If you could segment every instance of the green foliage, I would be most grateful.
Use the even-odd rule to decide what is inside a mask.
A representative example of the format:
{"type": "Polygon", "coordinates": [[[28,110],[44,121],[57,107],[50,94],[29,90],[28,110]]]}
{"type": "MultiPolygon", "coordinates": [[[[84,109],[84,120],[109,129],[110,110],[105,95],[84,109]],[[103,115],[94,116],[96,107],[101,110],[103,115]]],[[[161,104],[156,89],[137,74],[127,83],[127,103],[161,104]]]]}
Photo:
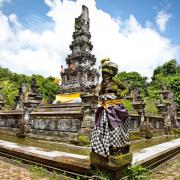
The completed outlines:
{"type": "Polygon", "coordinates": [[[44,177],[48,175],[48,173],[47,169],[44,168],[40,166],[32,165],[31,165],[29,169],[30,169],[30,172],[34,179],[35,178],[40,177],[44,177]]]}
{"type": "Polygon", "coordinates": [[[55,96],[59,88],[59,87],[55,82],[55,78],[51,77],[46,78],[40,75],[35,75],[29,76],[22,74],[12,73],[9,69],[0,67],[0,86],[3,87],[2,92],[5,103],[5,108],[10,108],[14,107],[15,103],[15,96],[17,96],[18,92],[18,90],[22,82],[25,82],[27,87],[30,87],[30,83],[33,77],[34,78],[35,78],[37,82],[37,83],[40,87],[39,89],[42,94],[43,102],[46,103],[52,103],[55,98],[55,96]]]}
{"type": "Polygon", "coordinates": [[[155,101],[156,103],[156,100],[152,98],[153,99],[146,99],[145,102],[146,106],[145,107],[145,111],[146,113],[150,113],[154,114],[158,113],[158,110],[155,101]]]}
{"type": "Polygon", "coordinates": [[[127,109],[129,112],[134,110],[133,109],[131,102],[128,100],[123,100],[123,104],[126,109],[127,109]]]}
{"type": "Polygon", "coordinates": [[[79,134],[78,137],[79,144],[82,145],[89,144],[90,140],[89,142],[89,137],[87,135],[83,134],[79,134]]]}
{"type": "Polygon", "coordinates": [[[48,179],[51,180],[62,180],[60,179],[65,180],[69,180],[70,178],[66,176],[66,175],[65,171],[64,173],[58,173],[55,171],[54,170],[52,174],[49,174],[48,178],[49,177],[48,179]]]}
{"type": "Polygon", "coordinates": [[[157,89],[161,89],[165,87],[168,88],[170,88],[170,84],[171,80],[173,77],[174,76],[164,76],[163,74],[159,74],[157,75],[156,76],[156,77],[154,81],[151,82],[153,83],[151,83],[153,87],[157,89]]]}
{"type": "Polygon", "coordinates": [[[158,66],[154,71],[153,75],[153,79],[154,81],[157,77],[156,76],[160,74],[164,76],[171,76],[176,74],[176,71],[177,63],[175,59],[171,60],[167,62],[161,66],[158,66]]]}
{"type": "Polygon", "coordinates": [[[3,81],[0,81],[0,85],[2,88],[1,93],[2,93],[5,105],[5,108],[11,108],[15,106],[15,95],[16,97],[18,93],[18,89],[17,86],[13,83],[7,80],[3,81]]]}
{"type": "Polygon", "coordinates": [[[178,135],[180,135],[180,128],[176,128],[175,130],[175,128],[171,131],[173,131],[173,134],[178,135]]]}
{"type": "Polygon", "coordinates": [[[135,72],[121,72],[117,74],[116,77],[118,79],[124,82],[125,82],[125,83],[129,88],[133,90],[133,88],[134,90],[137,86],[141,92],[144,91],[146,91],[147,83],[147,79],[146,77],[142,77],[139,73],[135,72]]]}
{"type": "Polygon", "coordinates": [[[154,88],[153,86],[149,86],[147,89],[147,97],[144,97],[148,100],[149,99],[159,99],[160,98],[159,93],[159,89],[154,88]]]}
{"type": "Polygon", "coordinates": [[[20,160],[15,159],[12,161],[16,164],[14,165],[20,166],[24,163],[20,160]]]}
{"type": "Polygon", "coordinates": [[[180,105],[180,66],[178,65],[177,64],[176,60],[171,60],[162,65],[163,66],[158,66],[154,71],[152,81],[150,84],[151,89],[153,89],[157,91],[165,87],[169,89],[173,92],[174,96],[174,99],[176,103],[180,105]]]}
{"type": "Polygon", "coordinates": [[[129,167],[128,170],[128,179],[133,180],[147,180],[149,175],[149,171],[145,168],[139,165],[134,165],[136,166],[129,167]]]}
{"type": "Polygon", "coordinates": [[[130,140],[132,141],[136,140],[140,140],[141,139],[140,134],[140,132],[138,131],[130,131],[130,140]]]}
{"type": "Polygon", "coordinates": [[[152,79],[153,80],[152,83],[153,86],[160,89],[160,88],[164,87],[162,86],[170,87],[170,85],[172,78],[178,74],[179,72],[179,64],[178,66],[176,60],[171,60],[167,62],[161,66],[158,66],[154,71],[152,79]]]}
{"type": "Polygon", "coordinates": [[[55,98],[55,96],[58,90],[59,90],[59,86],[55,83],[55,78],[50,76],[51,77],[45,78],[43,76],[39,75],[32,75],[32,78],[35,78],[37,82],[37,83],[40,87],[40,92],[42,93],[43,103],[52,103],[55,98]]]}
{"type": "Polygon", "coordinates": [[[54,83],[54,78],[48,77],[50,78],[45,79],[42,83],[40,89],[42,93],[42,95],[45,101],[49,103],[52,103],[55,98],[55,94],[56,95],[59,88],[59,87],[58,85],[54,83]]]}
{"type": "Polygon", "coordinates": [[[9,70],[8,68],[2,68],[0,65],[0,81],[5,81],[11,79],[13,75],[12,74],[9,70]]]}
{"type": "Polygon", "coordinates": [[[111,180],[112,179],[112,175],[110,175],[110,173],[105,172],[107,171],[100,170],[96,168],[93,172],[93,175],[97,177],[99,178],[97,179],[104,180],[111,180]]]}
{"type": "Polygon", "coordinates": [[[180,74],[180,65],[177,65],[176,70],[176,74],[180,74]]]}
{"type": "Polygon", "coordinates": [[[114,85],[113,87],[112,85],[112,90],[115,91],[116,91],[116,95],[120,98],[124,97],[127,93],[128,91],[128,90],[124,82],[123,82],[115,76],[114,78],[113,76],[113,80],[115,84],[114,85]]]}
{"type": "Polygon", "coordinates": [[[173,79],[172,77],[171,84],[170,82],[171,88],[172,90],[174,95],[174,99],[180,107],[180,75],[175,76],[173,79]]]}
{"type": "Polygon", "coordinates": [[[49,177],[49,180],[59,180],[60,179],[60,175],[58,173],[54,172],[52,176],[49,177]]]}

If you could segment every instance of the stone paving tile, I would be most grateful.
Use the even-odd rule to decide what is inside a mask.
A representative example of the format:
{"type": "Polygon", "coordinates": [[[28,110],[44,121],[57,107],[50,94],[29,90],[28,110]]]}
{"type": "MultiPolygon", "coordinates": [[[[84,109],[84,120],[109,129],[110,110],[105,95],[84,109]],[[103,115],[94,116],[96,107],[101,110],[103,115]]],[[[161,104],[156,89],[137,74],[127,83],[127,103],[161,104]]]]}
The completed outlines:
{"type": "Polygon", "coordinates": [[[7,159],[0,156],[0,180],[72,180],[72,178],[66,177],[63,175],[58,174],[54,173],[49,173],[48,171],[44,170],[45,171],[44,175],[37,175],[37,172],[33,172],[30,167],[28,169],[26,165],[26,168],[20,167],[25,165],[23,163],[22,165],[21,162],[12,161],[12,163],[8,160],[7,159]],[[18,163],[20,163],[21,165],[19,167],[18,163]],[[17,165],[15,164],[13,163],[17,163],[17,165]]]}
{"type": "Polygon", "coordinates": [[[0,179],[3,180],[30,180],[32,179],[30,173],[27,169],[19,167],[16,166],[5,162],[1,160],[0,161],[0,179]]]}
{"type": "Polygon", "coordinates": [[[161,166],[150,176],[150,180],[180,180],[180,153],[179,155],[171,160],[165,164],[161,166]]]}

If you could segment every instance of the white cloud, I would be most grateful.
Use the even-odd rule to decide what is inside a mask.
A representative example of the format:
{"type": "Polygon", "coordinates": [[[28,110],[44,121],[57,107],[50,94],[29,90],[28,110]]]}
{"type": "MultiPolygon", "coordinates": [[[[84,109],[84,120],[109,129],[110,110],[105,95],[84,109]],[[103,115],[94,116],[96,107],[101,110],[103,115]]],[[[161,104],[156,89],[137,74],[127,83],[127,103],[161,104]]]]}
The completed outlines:
{"type": "Polygon", "coordinates": [[[17,28],[21,28],[22,27],[20,23],[19,23],[16,15],[15,14],[11,14],[9,17],[9,22],[12,22],[17,28]]]}
{"type": "MultiPolygon", "coordinates": [[[[112,61],[116,62],[119,66],[120,70],[133,71],[137,71],[146,76],[150,77],[154,68],[159,65],[172,58],[179,58],[180,47],[172,45],[170,40],[162,36],[150,26],[143,27],[136,19],[133,15],[130,15],[128,19],[125,21],[120,20],[120,18],[116,19],[112,18],[108,13],[96,8],[95,0],[77,0],[77,2],[65,0],[62,2],[59,0],[45,0],[46,4],[50,7],[50,9],[47,15],[53,19],[53,26],[44,30],[40,33],[35,32],[30,29],[25,29],[14,13],[8,17],[2,14],[0,16],[0,43],[0,65],[7,67],[14,71],[29,74],[36,73],[46,75],[58,76],[59,74],[60,65],[65,63],[66,56],[70,53],[69,46],[72,40],[72,34],[74,30],[74,18],[80,15],[81,11],[81,5],[84,4],[89,7],[90,15],[90,29],[92,36],[92,42],[94,46],[93,51],[97,58],[98,64],[103,57],[110,57],[112,61]]],[[[38,28],[41,24],[37,24],[38,28]]]]}
{"type": "Polygon", "coordinates": [[[166,27],[169,20],[172,16],[172,15],[163,11],[162,11],[158,12],[158,13],[156,17],[156,24],[157,24],[160,31],[163,32],[166,30],[166,27]]]}

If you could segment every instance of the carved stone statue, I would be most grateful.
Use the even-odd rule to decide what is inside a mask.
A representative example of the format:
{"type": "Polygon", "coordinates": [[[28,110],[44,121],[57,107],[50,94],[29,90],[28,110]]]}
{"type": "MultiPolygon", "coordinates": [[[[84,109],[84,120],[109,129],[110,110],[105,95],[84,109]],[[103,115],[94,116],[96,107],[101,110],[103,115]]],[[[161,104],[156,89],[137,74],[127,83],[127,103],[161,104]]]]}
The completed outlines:
{"type": "Polygon", "coordinates": [[[127,94],[128,90],[126,86],[119,80],[115,77],[118,71],[118,66],[114,63],[111,62],[110,59],[104,59],[101,61],[102,67],[102,81],[101,85],[100,94],[101,95],[109,93],[112,93],[119,98],[121,98],[125,96],[127,94]]]}
{"type": "Polygon", "coordinates": [[[118,71],[118,66],[114,63],[112,63],[109,59],[105,59],[101,61],[102,65],[102,81],[100,91],[99,102],[100,100],[99,106],[97,109],[95,117],[95,127],[92,133],[91,144],[92,142],[92,151],[103,156],[107,157],[111,155],[118,154],[125,154],[129,152],[129,114],[122,104],[122,99],[128,91],[124,83],[114,77],[118,71]]]}

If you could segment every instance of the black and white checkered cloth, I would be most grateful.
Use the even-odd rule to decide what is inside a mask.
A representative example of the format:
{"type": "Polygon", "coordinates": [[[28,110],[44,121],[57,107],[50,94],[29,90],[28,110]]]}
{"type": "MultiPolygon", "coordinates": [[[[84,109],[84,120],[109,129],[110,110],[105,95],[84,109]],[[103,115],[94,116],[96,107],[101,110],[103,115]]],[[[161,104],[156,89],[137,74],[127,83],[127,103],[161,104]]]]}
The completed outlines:
{"type": "Polygon", "coordinates": [[[92,133],[91,140],[91,147],[94,151],[95,152],[101,155],[106,157],[110,155],[110,147],[124,147],[130,144],[129,139],[129,118],[125,121],[123,122],[117,127],[113,129],[110,129],[108,125],[108,120],[106,114],[107,113],[105,109],[104,109],[102,113],[100,126],[98,128],[96,125],[92,133]]]}

